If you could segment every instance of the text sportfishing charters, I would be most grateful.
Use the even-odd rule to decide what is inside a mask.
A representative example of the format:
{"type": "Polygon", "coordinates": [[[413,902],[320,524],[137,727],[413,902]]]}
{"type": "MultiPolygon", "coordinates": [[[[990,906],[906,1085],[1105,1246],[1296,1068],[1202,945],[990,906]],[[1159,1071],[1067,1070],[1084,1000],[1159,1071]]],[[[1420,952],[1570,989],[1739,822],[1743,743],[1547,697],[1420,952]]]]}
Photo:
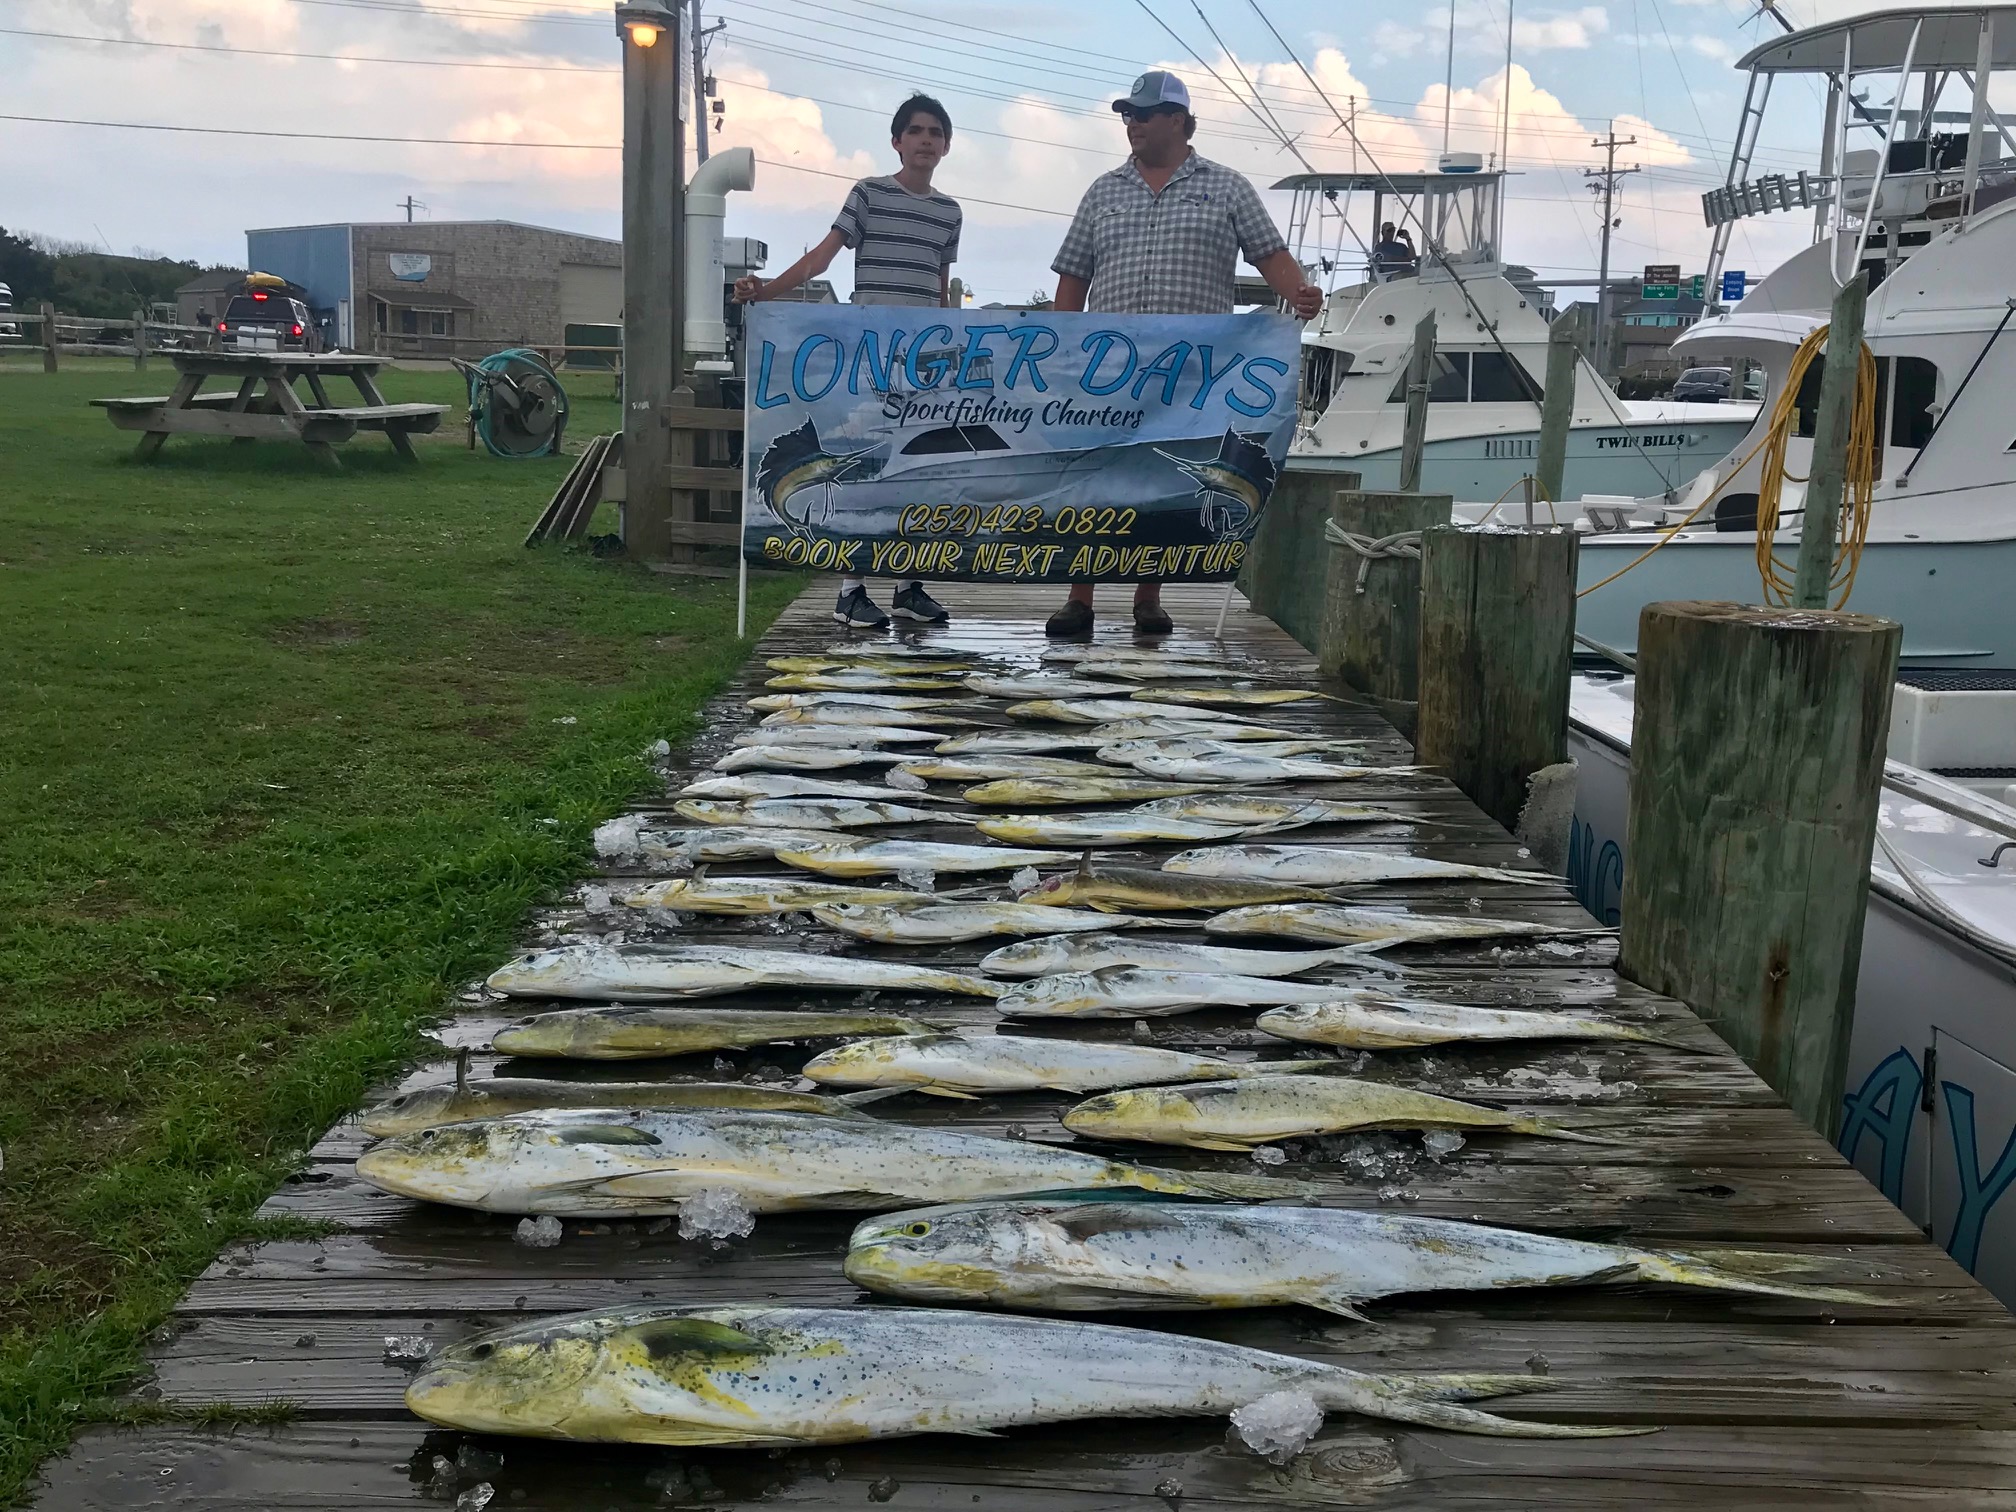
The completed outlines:
{"type": "Polygon", "coordinates": [[[1006,403],[990,394],[978,399],[966,394],[940,399],[922,399],[900,389],[886,394],[881,416],[899,426],[930,424],[973,426],[987,424],[1020,436],[1027,433],[1032,423],[1040,422],[1044,427],[1083,426],[1117,429],[1138,429],[1146,415],[1145,409],[1110,405],[1090,407],[1066,398],[1045,400],[1041,405],[1006,403]]]}
{"type": "MultiPolygon", "coordinates": [[[[964,326],[964,344],[952,346],[956,333],[944,323],[929,324],[905,342],[906,332],[863,329],[849,343],[826,330],[807,334],[783,361],[773,340],[761,340],[752,405],[758,409],[819,402],[843,387],[848,394],[889,393],[899,383],[916,395],[940,390],[1052,393],[1054,387],[1074,388],[1081,395],[1100,400],[1123,393],[1138,402],[1158,388],[1153,400],[1166,409],[1181,406],[1201,412],[1215,402],[1250,420],[1272,413],[1291,367],[1277,358],[1177,339],[1147,357],[1127,332],[1109,328],[1090,331],[1068,353],[1056,327],[1028,321],[1017,325],[981,324],[964,326]],[[1013,350],[996,352],[987,345],[990,337],[1003,337],[1013,350]]],[[[1120,424],[1113,410],[1104,406],[1103,424],[1120,424]]]]}

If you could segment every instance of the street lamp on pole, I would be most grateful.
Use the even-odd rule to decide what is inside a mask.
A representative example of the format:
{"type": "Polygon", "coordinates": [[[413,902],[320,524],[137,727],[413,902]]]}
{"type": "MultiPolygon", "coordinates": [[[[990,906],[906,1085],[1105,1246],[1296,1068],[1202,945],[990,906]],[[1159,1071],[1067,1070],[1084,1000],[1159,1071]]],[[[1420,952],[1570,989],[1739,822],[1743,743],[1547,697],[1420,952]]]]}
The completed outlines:
{"type": "Polygon", "coordinates": [[[670,493],[666,477],[674,446],[667,408],[692,398],[678,389],[683,373],[684,283],[683,230],[683,130],[680,82],[681,27],[678,10],[664,0],[623,0],[615,6],[616,31],[623,40],[623,396],[624,480],[621,531],[626,552],[637,558],[664,559],[670,554],[670,493]]]}

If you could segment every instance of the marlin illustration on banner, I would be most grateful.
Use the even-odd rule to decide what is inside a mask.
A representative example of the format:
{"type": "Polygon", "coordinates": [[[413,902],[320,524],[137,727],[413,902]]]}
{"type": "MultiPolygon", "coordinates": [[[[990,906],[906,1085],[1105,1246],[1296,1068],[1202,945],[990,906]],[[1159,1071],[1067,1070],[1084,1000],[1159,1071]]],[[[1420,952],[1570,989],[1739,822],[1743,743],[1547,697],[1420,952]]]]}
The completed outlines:
{"type": "Polygon", "coordinates": [[[808,530],[812,524],[809,508],[793,512],[785,506],[798,493],[817,488],[820,492],[820,501],[830,507],[832,488],[838,484],[873,475],[880,469],[874,444],[848,452],[833,452],[822,445],[814,421],[808,418],[802,425],[775,438],[765,450],[755,470],[755,487],[774,513],[794,530],[808,530]]]}
{"type": "Polygon", "coordinates": [[[1196,461],[1156,447],[1156,453],[1174,464],[1197,484],[1197,495],[1201,497],[1200,520],[1204,527],[1220,538],[1236,531],[1258,512],[1274,485],[1278,469],[1266,449],[1267,436],[1228,429],[1220,440],[1216,456],[1196,461]]]}

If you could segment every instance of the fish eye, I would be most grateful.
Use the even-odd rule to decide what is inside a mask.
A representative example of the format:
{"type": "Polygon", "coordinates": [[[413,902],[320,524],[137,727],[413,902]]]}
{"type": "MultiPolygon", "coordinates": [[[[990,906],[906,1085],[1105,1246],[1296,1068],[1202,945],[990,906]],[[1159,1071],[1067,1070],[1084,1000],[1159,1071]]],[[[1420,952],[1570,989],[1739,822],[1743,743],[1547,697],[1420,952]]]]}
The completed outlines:
{"type": "Polygon", "coordinates": [[[921,1238],[930,1234],[933,1226],[927,1221],[917,1221],[905,1225],[901,1232],[911,1238],[921,1238]]]}
{"type": "Polygon", "coordinates": [[[493,1355],[495,1351],[494,1344],[486,1342],[473,1346],[469,1351],[469,1357],[473,1360],[481,1361],[487,1359],[493,1355]]]}
{"type": "Polygon", "coordinates": [[[438,1136],[438,1130],[431,1128],[421,1131],[419,1137],[422,1142],[433,1142],[438,1136]]]}

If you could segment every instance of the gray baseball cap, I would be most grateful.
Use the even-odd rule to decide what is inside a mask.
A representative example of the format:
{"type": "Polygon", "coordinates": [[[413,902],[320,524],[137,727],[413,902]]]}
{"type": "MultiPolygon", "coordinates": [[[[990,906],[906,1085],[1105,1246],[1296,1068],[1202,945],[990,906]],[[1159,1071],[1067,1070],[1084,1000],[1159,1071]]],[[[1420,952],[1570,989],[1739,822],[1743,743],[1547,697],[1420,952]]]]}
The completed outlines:
{"type": "Polygon", "coordinates": [[[1157,70],[1145,73],[1136,79],[1128,96],[1112,102],[1112,110],[1148,110],[1161,105],[1177,105],[1188,111],[1192,107],[1188,88],[1179,77],[1170,72],[1157,70]]]}

